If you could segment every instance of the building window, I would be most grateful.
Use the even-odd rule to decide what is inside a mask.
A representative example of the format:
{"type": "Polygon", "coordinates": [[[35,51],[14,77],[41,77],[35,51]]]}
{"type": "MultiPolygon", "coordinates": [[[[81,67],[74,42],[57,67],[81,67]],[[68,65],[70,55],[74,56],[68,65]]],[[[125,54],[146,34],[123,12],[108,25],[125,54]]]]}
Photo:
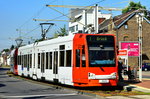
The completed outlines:
{"type": "Polygon", "coordinates": [[[128,24],[126,22],[124,25],[125,30],[126,29],[128,29],[128,24]]]}
{"type": "Polygon", "coordinates": [[[72,32],[75,32],[75,26],[73,26],[68,29],[72,32]]]}
{"type": "Polygon", "coordinates": [[[78,31],[78,25],[76,25],[76,31],[78,31]]]}
{"type": "Polygon", "coordinates": [[[128,37],[129,39],[128,35],[127,35],[123,37],[123,41],[128,41],[128,37]]]}

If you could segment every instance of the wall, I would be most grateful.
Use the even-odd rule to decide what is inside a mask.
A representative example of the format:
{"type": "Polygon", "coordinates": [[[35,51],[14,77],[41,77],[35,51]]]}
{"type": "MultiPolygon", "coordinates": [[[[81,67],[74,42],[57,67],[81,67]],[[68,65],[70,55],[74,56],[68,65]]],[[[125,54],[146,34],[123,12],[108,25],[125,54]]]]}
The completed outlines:
{"type": "MultiPolygon", "coordinates": [[[[138,25],[137,20],[135,16],[132,17],[132,18],[127,21],[127,23],[126,23],[119,28],[118,31],[118,37],[119,41],[138,41],[138,25]],[[125,28],[126,27],[128,28],[125,28]]],[[[148,23],[144,20],[142,24],[143,32],[142,30],[143,34],[142,32],[143,36],[143,44],[142,48],[143,46],[142,50],[143,62],[149,62],[150,64],[150,45],[149,47],[150,41],[149,37],[150,31],[147,29],[150,29],[150,24],[148,23]]],[[[129,66],[134,67],[138,67],[138,57],[129,57],[129,66]]]]}

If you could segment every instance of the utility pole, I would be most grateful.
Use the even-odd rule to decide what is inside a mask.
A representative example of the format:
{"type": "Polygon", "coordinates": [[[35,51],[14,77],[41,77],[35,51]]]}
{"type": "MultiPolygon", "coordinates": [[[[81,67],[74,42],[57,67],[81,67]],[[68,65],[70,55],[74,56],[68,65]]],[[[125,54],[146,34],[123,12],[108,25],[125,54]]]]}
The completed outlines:
{"type": "Polygon", "coordinates": [[[142,81],[142,25],[143,17],[143,13],[138,13],[137,17],[138,27],[138,39],[140,47],[139,50],[139,80],[142,81]]]}
{"type": "Polygon", "coordinates": [[[95,7],[94,11],[95,10],[94,16],[95,14],[95,21],[94,25],[95,29],[95,34],[99,33],[98,32],[98,4],[96,4],[95,7]]]}

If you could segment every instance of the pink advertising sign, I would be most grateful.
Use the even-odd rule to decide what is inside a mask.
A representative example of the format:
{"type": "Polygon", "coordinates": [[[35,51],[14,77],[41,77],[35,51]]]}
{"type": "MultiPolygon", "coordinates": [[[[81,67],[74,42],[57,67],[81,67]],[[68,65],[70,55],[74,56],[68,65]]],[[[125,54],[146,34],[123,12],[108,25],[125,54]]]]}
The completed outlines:
{"type": "Polygon", "coordinates": [[[128,56],[139,56],[139,50],[140,46],[139,42],[121,42],[120,45],[120,49],[124,50],[128,50],[128,56]]]}

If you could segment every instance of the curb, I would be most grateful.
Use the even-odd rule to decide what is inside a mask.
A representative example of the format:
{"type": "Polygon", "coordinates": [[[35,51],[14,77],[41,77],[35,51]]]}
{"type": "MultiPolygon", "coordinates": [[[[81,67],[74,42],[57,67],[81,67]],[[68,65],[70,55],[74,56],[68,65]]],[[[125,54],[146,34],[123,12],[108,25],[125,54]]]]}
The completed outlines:
{"type": "Polygon", "coordinates": [[[148,88],[143,87],[135,85],[129,84],[131,85],[125,86],[124,85],[124,89],[129,90],[127,91],[132,91],[133,90],[147,93],[150,93],[150,89],[148,88]]]}

